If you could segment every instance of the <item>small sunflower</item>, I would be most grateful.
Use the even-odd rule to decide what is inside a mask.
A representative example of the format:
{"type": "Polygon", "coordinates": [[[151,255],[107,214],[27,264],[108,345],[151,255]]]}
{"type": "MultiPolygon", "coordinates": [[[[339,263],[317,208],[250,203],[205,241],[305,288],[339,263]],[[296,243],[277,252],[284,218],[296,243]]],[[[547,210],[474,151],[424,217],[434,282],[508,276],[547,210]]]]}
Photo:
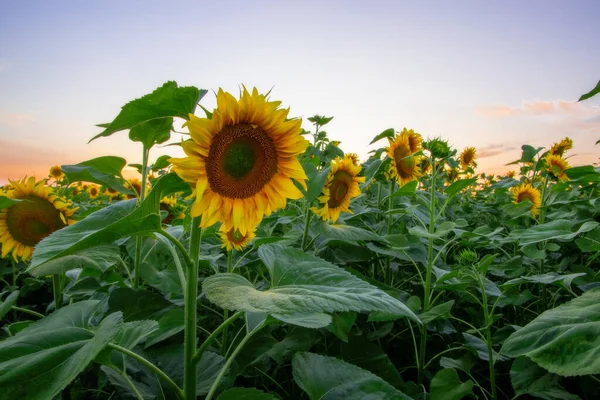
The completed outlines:
{"type": "Polygon", "coordinates": [[[354,163],[351,156],[347,155],[344,158],[338,157],[331,162],[331,168],[322,192],[322,196],[318,198],[321,204],[321,208],[315,207],[310,208],[312,211],[326,221],[330,219],[335,223],[342,212],[347,212],[352,213],[349,207],[351,199],[360,195],[361,192],[358,184],[365,181],[365,177],[357,177],[363,167],[354,163]]]}
{"type": "Polygon", "coordinates": [[[572,149],[573,147],[573,140],[568,137],[563,138],[559,143],[554,143],[552,147],[550,148],[549,152],[552,156],[553,155],[563,156],[566,151],[572,149]]]}
{"type": "Polygon", "coordinates": [[[7,192],[7,197],[22,200],[8,208],[0,210],[0,242],[2,249],[1,257],[5,258],[11,252],[14,259],[28,260],[32,255],[35,245],[48,235],[74,222],[69,217],[77,210],[71,208],[69,203],[55,194],[51,187],[46,186],[44,179],[37,182],[31,177],[18,181],[11,181],[11,190],[7,192]]]}
{"type": "Polygon", "coordinates": [[[97,197],[99,193],[99,189],[98,186],[94,185],[90,185],[88,191],[90,198],[95,198],[97,197]]]}
{"type": "Polygon", "coordinates": [[[395,136],[394,140],[388,138],[389,145],[386,149],[388,157],[391,159],[390,167],[388,171],[388,175],[390,179],[396,179],[400,186],[417,179],[421,175],[419,165],[421,161],[421,156],[414,156],[415,151],[411,147],[411,142],[414,147],[418,140],[416,138],[410,139],[410,132],[406,130],[395,136]]]}
{"type": "Polygon", "coordinates": [[[526,183],[522,184],[511,188],[511,193],[513,197],[513,203],[517,204],[527,200],[531,201],[532,205],[531,210],[532,215],[535,216],[538,214],[539,210],[538,210],[541,205],[541,194],[539,190],[535,188],[530,184],[526,183]]]}
{"type": "Polygon", "coordinates": [[[447,179],[449,183],[453,182],[458,178],[459,174],[459,170],[456,168],[448,168],[447,170],[446,168],[447,179]]]}
{"type": "Polygon", "coordinates": [[[61,180],[64,176],[64,174],[60,166],[56,165],[57,166],[52,166],[49,170],[49,177],[53,178],[56,180],[61,180]]]}
{"type": "Polygon", "coordinates": [[[219,231],[219,235],[221,239],[222,243],[221,248],[226,248],[228,252],[234,249],[240,251],[244,249],[256,236],[255,232],[256,228],[249,229],[245,235],[241,234],[239,230],[232,228],[228,230],[223,229],[224,225],[222,225],[219,231]]]}
{"type": "Polygon", "coordinates": [[[565,172],[566,169],[570,168],[569,163],[565,159],[558,155],[548,154],[545,159],[546,161],[546,169],[555,177],[562,182],[568,180],[568,178],[565,172]]]}
{"type": "Polygon", "coordinates": [[[509,178],[514,178],[516,176],[516,172],[513,170],[509,171],[508,171],[506,176],[509,178]]]}
{"type": "Polygon", "coordinates": [[[461,166],[463,170],[465,170],[471,167],[476,167],[477,165],[475,161],[476,157],[476,151],[475,147],[468,147],[463,150],[459,157],[459,161],[461,166]]]}
{"type": "Polygon", "coordinates": [[[305,151],[309,143],[301,134],[301,119],[287,119],[289,110],[279,109],[280,101],[269,101],[255,89],[250,93],[244,88],[239,101],[230,94],[220,89],[217,95],[217,107],[210,118],[199,118],[191,114],[186,124],[192,139],[181,143],[187,157],[170,159],[174,171],[184,180],[195,186],[192,196],[196,198],[191,210],[191,216],[202,216],[200,226],[207,227],[221,221],[225,230],[237,229],[244,236],[252,227],[257,226],[264,216],[286,206],[287,199],[300,199],[303,193],[294,185],[293,179],[306,188],[306,175],[297,157],[305,151]]]}

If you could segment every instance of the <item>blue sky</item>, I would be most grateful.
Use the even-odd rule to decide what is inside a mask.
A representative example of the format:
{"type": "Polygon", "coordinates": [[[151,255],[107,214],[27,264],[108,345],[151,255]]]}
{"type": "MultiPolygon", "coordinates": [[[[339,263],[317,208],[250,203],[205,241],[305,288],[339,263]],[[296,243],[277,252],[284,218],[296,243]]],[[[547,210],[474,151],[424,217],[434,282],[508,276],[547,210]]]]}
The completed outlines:
{"type": "MultiPolygon", "coordinates": [[[[291,108],[291,116],[308,117],[316,113],[335,116],[326,129],[332,139],[342,140],[342,149],[366,155],[371,138],[385,129],[409,127],[426,136],[443,136],[459,149],[469,145],[478,147],[480,171],[501,172],[505,163],[519,157],[521,144],[548,146],[568,134],[575,142],[571,164],[596,163],[600,150],[593,145],[600,137],[600,100],[574,104],[579,95],[591,89],[600,78],[596,17],[600,14],[600,1],[587,1],[367,1],[205,1],[181,2],[136,1],[32,1],[0,2],[0,183],[26,175],[45,176],[50,165],[73,163],[101,155],[120,155],[132,163],[141,161],[139,144],[130,143],[125,132],[86,144],[99,130],[94,124],[111,121],[125,102],[149,92],[168,80],[211,90],[202,103],[207,109],[216,105],[211,91],[221,87],[236,94],[241,83],[265,92],[273,88],[272,96],[291,108]]],[[[151,159],[165,153],[176,155],[173,147],[152,150],[151,159]]]]}

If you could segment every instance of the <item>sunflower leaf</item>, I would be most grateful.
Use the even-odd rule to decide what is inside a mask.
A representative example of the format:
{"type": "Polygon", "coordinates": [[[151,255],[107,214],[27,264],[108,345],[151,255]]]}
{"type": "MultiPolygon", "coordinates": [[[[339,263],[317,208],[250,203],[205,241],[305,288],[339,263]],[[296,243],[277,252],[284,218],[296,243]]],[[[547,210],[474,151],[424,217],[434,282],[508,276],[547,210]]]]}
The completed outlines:
{"type": "Polygon", "coordinates": [[[392,138],[395,136],[395,132],[394,128],[388,128],[381,133],[375,136],[369,144],[370,145],[382,139],[387,138],[392,138]]]}
{"type": "Polygon", "coordinates": [[[121,174],[122,169],[126,164],[126,160],[120,157],[112,156],[104,156],[85,161],[74,165],[62,165],[61,168],[69,182],[77,182],[82,181],[95,183],[108,186],[110,188],[126,194],[134,194],[134,192],[123,185],[123,178],[121,174]]]}
{"type": "Polygon", "coordinates": [[[172,129],[173,120],[172,116],[167,118],[163,118],[146,121],[135,126],[130,129],[129,136],[130,140],[143,143],[145,149],[150,149],[155,144],[163,143],[170,139],[170,133],[172,129]]]}
{"type": "Polygon", "coordinates": [[[205,279],[203,283],[203,291],[210,301],[225,309],[267,313],[278,319],[293,321],[283,317],[291,316],[344,311],[380,311],[392,314],[397,318],[405,316],[419,321],[415,314],[402,303],[371,284],[365,282],[346,271],[326,261],[293,248],[286,248],[276,245],[262,245],[258,251],[258,255],[269,270],[271,278],[271,289],[264,291],[257,290],[252,283],[240,275],[228,273],[216,274],[205,279]]]}
{"type": "Polygon", "coordinates": [[[101,124],[100,126],[105,128],[101,133],[93,137],[90,142],[100,137],[107,137],[118,131],[132,128],[147,121],[164,118],[178,117],[188,119],[190,114],[194,112],[195,107],[200,100],[207,92],[206,90],[200,90],[195,87],[178,87],[177,83],[173,81],[168,81],[153,92],[142,97],[134,100],[124,105],[115,119],[110,124],[101,124]]]}
{"type": "Polygon", "coordinates": [[[16,204],[21,201],[23,200],[19,199],[12,199],[5,196],[0,195],[0,210],[2,210],[10,207],[16,204]]]}
{"type": "Polygon", "coordinates": [[[590,91],[589,92],[582,95],[580,97],[578,101],[582,101],[590,98],[600,93],[600,80],[595,87],[590,91]]]}
{"type": "Polygon", "coordinates": [[[331,167],[327,167],[308,181],[307,186],[306,201],[310,202],[317,198],[321,193],[325,184],[331,167]]]}
{"type": "Polygon", "coordinates": [[[18,298],[19,294],[19,290],[16,290],[9,294],[4,301],[0,301],[0,320],[9,312],[11,308],[16,302],[18,298]]]}

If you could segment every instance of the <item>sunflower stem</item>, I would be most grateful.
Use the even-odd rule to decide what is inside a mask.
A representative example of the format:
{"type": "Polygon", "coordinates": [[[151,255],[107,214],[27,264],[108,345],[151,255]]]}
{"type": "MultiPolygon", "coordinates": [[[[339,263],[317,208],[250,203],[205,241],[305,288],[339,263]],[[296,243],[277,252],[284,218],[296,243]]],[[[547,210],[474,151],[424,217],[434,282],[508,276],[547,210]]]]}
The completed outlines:
{"type": "MultiPolygon", "coordinates": [[[[223,330],[223,334],[221,346],[221,355],[224,355],[227,347],[226,346],[228,329],[228,325],[225,325],[225,326],[223,330]]],[[[227,273],[231,273],[232,271],[232,250],[228,250],[227,253],[227,273]]],[[[229,316],[229,310],[225,309],[223,311],[223,318],[224,322],[228,320],[229,316]]]]}
{"type": "Polygon", "coordinates": [[[53,293],[55,306],[55,310],[61,309],[62,305],[62,286],[61,275],[59,274],[53,274],[52,276],[53,288],[53,293]]]}
{"type": "Polygon", "coordinates": [[[194,360],[194,356],[196,352],[197,328],[196,330],[197,316],[198,269],[199,252],[201,232],[199,225],[200,221],[199,217],[193,217],[192,222],[190,245],[190,253],[191,263],[188,267],[187,284],[185,296],[185,319],[184,342],[184,351],[185,355],[184,366],[184,389],[185,399],[196,399],[197,364],[194,360]]]}
{"type": "Polygon", "coordinates": [[[212,332],[202,344],[196,353],[193,359],[195,363],[198,363],[206,349],[216,338],[219,334],[236,320],[245,313],[241,311],[237,311],[239,312],[234,313],[231,317],[226,320],[217,328],[212,332]]]}
{"type": "MultiPolygon", "coordinates": [[[[139,204],[143,202],[145,198],[146,184],[148,170],[147,166],[148,162],[149,150],[145,145],[143,149],[142,172],[142,180],[141,182],[139,204]]],[[[133,288],[136,289],[139,285],[140,281],[139,270],[141,261],[141,257],[142,237],[138,236],[136,239],[136,247],[134,265],[134,275],[133,288]]]]}
{"type": "MultiPolygon", "coordinates": [[[[393,178],[389,183],[388,209],[388,214],[387,235],[391,234],[393,219],[393,214],[390,212],[393,208],[393,199],[392,194],[394,190],[395,184],[393,178]]],[[[386,261],[386,284],[390,284],[392,276],[391,265],[391,256],[388,255],[386,261]],[[387,278],[389,275],[389,281],[387,278]]]]}
{"type": "Polygon", "coordinates": [[[305,251],[307,246],[308,233],[310,224],[311,214],[309,207],[310,207],[310,202],[307,202],[305,207],[304,210],[305,215],[304,216],[304,229],[301,244],[301,248],[304,252],[305,251]]]}

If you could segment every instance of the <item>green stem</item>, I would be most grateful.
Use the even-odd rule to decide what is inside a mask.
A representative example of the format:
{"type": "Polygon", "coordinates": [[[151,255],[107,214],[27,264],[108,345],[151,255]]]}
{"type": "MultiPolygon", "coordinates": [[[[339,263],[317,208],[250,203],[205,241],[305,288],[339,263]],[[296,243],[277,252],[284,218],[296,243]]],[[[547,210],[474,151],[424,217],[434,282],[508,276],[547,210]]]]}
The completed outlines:
{"type": "Polygon", "coordinates": [[[23,308],[16,306],[11,306],[11,309],[28,314],[35,316],[39,318],[43,318],[46,317],[42,314],[35,311],[24,308],[23,308]]]}
{"type": "Polygon", "coordinates": [[[132,351],[128,349],[113,343],[109,343],[107,346],[122,353],[136,360],[147,367],[155,373],[159,377],[163,379],[171,388],[176,394],[179,398],[183,399],[183,392],[175,382],[159,368],[151,362],[143,357],[132,351]]]}
{"type": "Polygon", "coordinates": [[[53,274],[52,276],[53,288],[53,293],[55,306],[55,310],[61,309],[62,305],[62,288],[61,275],[57,274],[53,274]]]}
{"type": "Polygon", "coordinates": [[[310,223],[310,221],[312,213],[309,208],[310,206],[310,202],[307,202],[304,211],[305,211],[304,220],[304,229],[301,244],[301,248],[303,251],[307,249],[306,248],[310,223]]]}
{"type": "MultiPolygon", "coordinates": [[[[136,247],[134,265],[134,275],[133,288],[135,289],[139,287],[140,281],[139,271],[141,260],[142,237],[138,236],[136,239],[136,247]]],[[[140,192],[139,205],[143,202],[145,198],[146,185],[147,173],[147,166],[148,160],[149,150],[144,146],[143,152],[142,169],[142,176],[140,192]]]]}
{"type": "Polygon", "coordinates": [[[225,321],[214,331],[210,334],[200,347],[194,356],[193,359],[195,363],[199,362],[204,352],[208,347],[219,335],[222,331],[230,325],[241,316],[243,315],[243,311],[238,311],[225,321]]]}
{"type": "MultiPolygon", "coordinates": [[[[179,240],[167,232],[163,230],[156,232],[166,238],[170,242],[177,247],[184,258],[184,259],[189,269],[194,263],[193,259],[192,259],[188,253],[188,252],[179,240]]],[[[191,253],[191,247],[190,249],[190,255],[191,253]]]]}
{"type": "Polygon", "coordinates": [[[392,194],[394,190],[395,183],[394,180],[390,180],[389,185],[388,209],[388,214],[389,212],[388,219],[387,234],[389,235],[391,232],[393,220],[393,214],[390,212],[393,208],[393,199],[392,194]]]}
{"type": "Polygon", "coordinates": [[[486,296],[485,285],[483,279],[479,278],[481,291],[482,291],[482,299],[484,315],[484,318],[486,326],[486,342],[488,353],[489,371],[491,390],[491,395],[494,400],[497,398],[496,392],[495,375],[495,370],[493,354],[492,342],[491,327],[492,321],[488,309],[487,294],[486,296]]]}
{"type": "Polygon", "coordinates": [[[184,352],[185,356],[184,365],[184,390],[185,398],[189,400],[196,398],[197,368],[197,364],[194,360],[194,356],[196,352],[197,328],[196,330],[197,316],[198,269],[199,249],[199,244],[201,235],[201,231],[199,225],[200,221],[199,217],[193,217],[192,222],[190,245],[190,251],[191,265],[188,266],[187,286],[185,296],[185,317],[184,340],[184,352]]]}
{"type": "Polygon", "coordinates": [[[238,354],[254,334],[260,330],[262,326],[260,326],[247,334],[238,345],[231,355],[227,360],[225,364],[221,369],[210,390],[205,400],[211,400],[215,394],[216,391],[222,379],[228,370],[231,364],[234,360],[238,354]]]}
{"type": "MultiPolygon", "coordinates": [[[[228,329],[228,325],[226,325],[223,330],[223,336],[221,346],[221,355],[225,354],[227,338],[228,329]]],[[[231,273],[232,271],[232,250],[228,250],[230,251],[227,251],[227,273],[231,273]]],[[[229,317],[229,310],[225,309],[223,311],[223,321],[227,321],[229,317]]]]}
{"type": "Polygon", "coordinates": [[[144,398],[139,391],[135,385],[130,379],[128,376],[126,371],[121,371],[115,368],[113,368],[114,370],[118,372],[129,385],[138,400],[144,400],[144,398]]]}
{"type": "MultiPolygon", "coordinates": [[[[428,251],[427,266],[424,289],[423,312],[428,311],[430,305],[431,289],[431,282],[434,258],[433,257],[433,234],[435,230],[435,216],[436,198],[435,194],[436,184],[436,167],[435,160],[432,156],[432,168],[429,211],[430,211],[429,230],[430,235],[428,239],[428,251]]],[[[418,373],[418,385],[423,384],[426,353],[427,333],[427,328],[425,323],[421,327],[420,350],[419,355],[420,359],[418,373]]]]}

